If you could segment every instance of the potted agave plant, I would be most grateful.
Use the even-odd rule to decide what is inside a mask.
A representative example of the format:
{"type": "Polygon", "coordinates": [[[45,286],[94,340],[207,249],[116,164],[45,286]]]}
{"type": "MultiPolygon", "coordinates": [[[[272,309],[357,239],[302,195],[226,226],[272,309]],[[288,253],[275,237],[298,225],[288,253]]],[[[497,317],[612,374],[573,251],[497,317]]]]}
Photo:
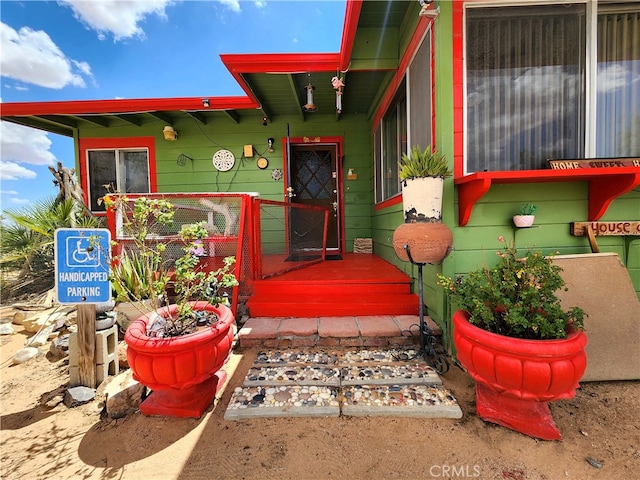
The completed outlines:
{"type": "Polygon", "coordinates": [[[405,222],[440,222],[442,217],[442,207],[443,185],[444,179],[450,177],[452,173],[448,166],[445,156],[429,145],[423,150],[416,145],[411,148],[409,155],[403,154],[399,164],[399,177],[402,184],[403,205],[405,217],[405,222]]]}
{"type": "Polygon", "coordinates": [[[401,260],[419,263],[439,263],[450,253],[453,239],[450,229],[442,223],[442,204],[444,179],[452,175],[445,156],[429,145],[423,150],[417,145],[412,147],[408,155],[404,153],[399,163],[399,177],[402,183],[402,195],[404,222],[394,231],[393,242],[395,252],[401,260]]]}
{"type": "Polygon", "coordinates": [[[580,307],[563,308],[555,292],[562,288],[566,289],[560,267],[552,263],[552,258],[533,250],[528,250],[521,256],[513,243],[500,251],[497,266],[486,266],[460,277],[452,278],[439,275],[439,281],[459,309],[453,314],[454,340],[458,360],[476,381],[476,409],[479,416],[485,420],[502,425],[528,435],[547,440],[561,440],[560,433],[552,418],[548,405],[548,401],[572,398],[586,369],[585,347],[588,341],[583,330],[584,311],[580,307]]]}
{"type": "MultiPolygon", "coordinates": [[[[203,240],[209,235],[203,223],[182,225],[177,236],[181,245],[183,254],[171,266],[165,262],[166,243],[153,238],[156,226],[172,226],[175,210],[171,203],[163,199],[137,198],[132,204],[125,196],[109,195],[104,199],[108,209],[118,211],[122,217],[122,227],[131,234],[133,245],[129,245],[127,254],[121,253],[114,261],[137,261],[145,263],[147,277],[146,282],[156,303],[154,308],[140,315],[126,330],[127,358],[135,379],[154,391],[140,406],[141,412],[146,415],[185,417],[200,417],[213,399],[225,376],[220,370],[228,358],[233,344],[235,317],[226,303],[224,294],[239,284],[233,272],[235,257],[225,257],[217,270],[205,271],[200,261],[203,240]]],[[[115,292],[127,293],[127,286],[121,277],[113,276],[115,292]]]]}

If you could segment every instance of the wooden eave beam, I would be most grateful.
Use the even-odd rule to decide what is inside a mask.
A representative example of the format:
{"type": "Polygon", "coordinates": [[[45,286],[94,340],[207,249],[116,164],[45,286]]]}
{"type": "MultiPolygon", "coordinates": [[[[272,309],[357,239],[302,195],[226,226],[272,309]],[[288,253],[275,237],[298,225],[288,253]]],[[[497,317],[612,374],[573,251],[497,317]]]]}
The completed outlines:
{"type": "Polygon", "coordinates": [[[79,118],[84,121],[95,124],[96,125],[104,127],[109,127],[110,123],[108,119],[100,115],[93,116],[83,115],[82,116],[78,115],[77,118],[79,118]]]}
{"type": "Polygon", "coordinates": [[[156,111],[153,112],[146,112],[146,114],[167,124],[168,125],[173,126],[174,119],[162,112],[156,111]]]}
{"type": "Polygon", "coordinates": [[[142,122],[140,119],[133,115],[114,115],[114,117],[132,125],[138,126],[142,126],[142,122]]]}
{"type": "Polygon", "coordinates": [[[72,118],[66,117],[57,116],[49,115],[44,115],[37,117],[54,125],[61,125],[67,127],[74,128],[78,128],[78,122],[72,118]]]}
{"type": "Polygon", "coordinates": [[[7,121],[19,125],[49,132],[69,137],[73,137],[73,130],[71,127],[65,126],[55,123],[51,123],[46,121],[42,121],[39,117],[7,117],[2,118],[3,121],[7,121]]]}
{"type": "Polygon", "coordinates": [[[287,75],[287,80],[294,98],[296,99],[296,107],[299,117],[304,121],[305,119],[304,112],[302,108],[302,105],[299,99],[297,88],[293,75],[287,75]]]}
{"type": "Polygon", "coordinates": [[[225,110],[222,112],[237,124],[241,123],[240,122],[240,117],[236,110],[225,110]]]}
{"type": "Polygon", "coordinates": [[[195,111],[185,111],[185,113],[204,125],[208,124],[207,123],[207,119],[202,113],[195,111]]]}

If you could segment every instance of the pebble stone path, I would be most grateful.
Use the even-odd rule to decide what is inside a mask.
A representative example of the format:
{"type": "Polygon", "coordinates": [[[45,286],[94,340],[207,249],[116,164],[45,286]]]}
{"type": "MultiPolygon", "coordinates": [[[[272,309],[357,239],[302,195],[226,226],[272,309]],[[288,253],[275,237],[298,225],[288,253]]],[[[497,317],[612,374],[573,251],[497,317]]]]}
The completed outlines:
{"type": "Polygon", "coordinates": [[[417,350],[408,349],[306,350],[267,350],[258,352],[241,386],[234,390],[225,414],[225,419],[230,420],[265,417],[289,417],[364,416],[380,415],[436,418],[462,418],[462,412],[451,392],[443,386],[439,376],[422,357],[415,358],[417,350]]]}

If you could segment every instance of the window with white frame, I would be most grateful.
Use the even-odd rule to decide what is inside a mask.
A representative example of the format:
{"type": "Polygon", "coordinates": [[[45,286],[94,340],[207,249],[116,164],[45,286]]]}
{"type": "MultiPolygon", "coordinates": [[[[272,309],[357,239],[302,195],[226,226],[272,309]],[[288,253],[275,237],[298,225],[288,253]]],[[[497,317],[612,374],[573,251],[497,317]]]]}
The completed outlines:
{"type": "Polygon", "coordinates": [[[546,168],[547,159],[603,158],[640,156],[640,22],[640,2],[596,2],[554,5],[470,7],[465,10],[466,30],[466,173],[503,170],[527,170],[546,168]]]}
{"type": "Polygon", "coordinates": [[[431,73],[430,38],[428,34],[418,49],[410,65],[406,76],[407,80],[402,81],[380,124],[374,133],[374,145],[376,172],[376,202],[381,202],[401,193],[398,163],[404,153],[408,153],[410,145],[418,145],[423,149],[431,143],[431,119],[432,115],[431,100],[431,73]]]}
{"type": "Polygon", "coordinates": [[[123,193],[150,193],[149,174],[149,156],[147,148],[133,149],[105,149],[87,150],[88,182],[89,189],[90,207],[92,211],[105,211],[104,204],[98,204],[98,200],[109,191],[117,191],[123,193]]]}

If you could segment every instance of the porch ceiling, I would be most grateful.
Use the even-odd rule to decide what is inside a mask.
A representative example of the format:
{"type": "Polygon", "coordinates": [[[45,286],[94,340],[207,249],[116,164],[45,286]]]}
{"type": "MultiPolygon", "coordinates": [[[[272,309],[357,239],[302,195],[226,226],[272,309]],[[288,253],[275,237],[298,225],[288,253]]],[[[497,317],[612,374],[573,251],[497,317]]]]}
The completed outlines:
{"type": "Polygon", "coordinates": [[[91,125],[106,128],[125,125],[135,127],[160,120],[168,125],[173,125],[182,118],[191,117],[202,124],[226,121],[238,123],[244,118],[267,116],[271,122],[281,117],[297,116],[303,122],[312,115],[332,114],[337,121],[342,117],[357,114],[371,116],[385,89],[389,85],[398,66],[398,41],[400,28],[407,23],[408,15],[418,16],[420,6],[416,0],[405,1],[393,0],[382,1],[364,0],[359,10],[348,4],[341,49],[340,53],[318,54],[221,55],[222,60],[247,94],[239,97],[203,97],[157,99],[111,100],[35,103],[4,103],[1,112],[2,120],[29,126],[71,137],[76,129],[91,125]],[[344,78],[345,85],[342,100],[342,113],[336,112],[336,94],[330,79],[337,74],[344,78]],[[302,107],[306,102],[306,86],[310,81],[314,86],[314,102],[317,107],[317,112],[305,112],[302,107]],[[209,99],[210,104],[208,108],[203,105],[203,99],[209,99]]]}

